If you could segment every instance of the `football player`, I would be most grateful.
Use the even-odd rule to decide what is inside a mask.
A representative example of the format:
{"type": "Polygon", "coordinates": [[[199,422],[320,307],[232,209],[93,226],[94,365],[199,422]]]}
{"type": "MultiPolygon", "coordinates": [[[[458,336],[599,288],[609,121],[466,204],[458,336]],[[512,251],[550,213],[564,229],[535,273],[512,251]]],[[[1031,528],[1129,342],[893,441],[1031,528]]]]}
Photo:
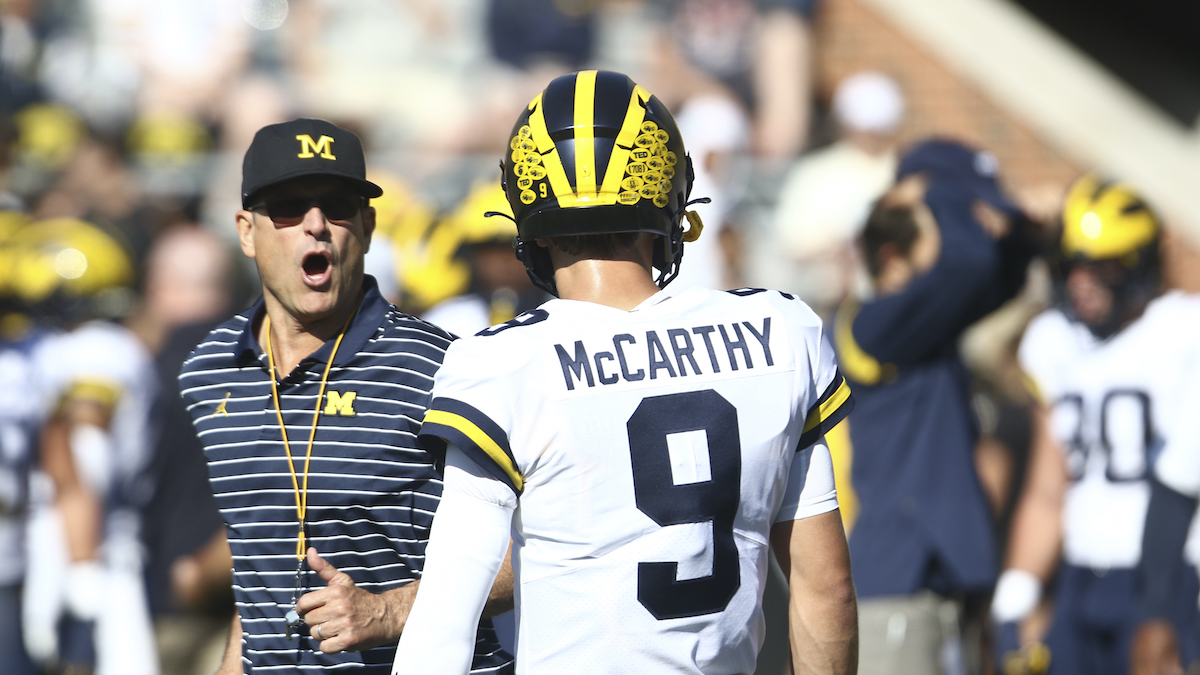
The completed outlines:
{"type": "MultiPolygon", "coordinates": [[[[1018,355],[1042,402],[1027,484],[1015,512],[1007,563],[995,592],[991,614],[1001,627],[1000,656],[1005,672],[1046,671],[1053,673],[1126,673],[1131,637],[1137,621],[1138,597],[1135,569],[1142,556],[1142,537],[1150,491],[1148,479],[1151,459],[1162,449],[1195,436],[1179,434],[1194,422],[1195,412],[1181,409],[1178,398],[1200,371],[1200,298],[1161,290],[1159,251],[1162,227],[1158,216],[1131,187],[1087,174],[1070,188],[1064,205],[1059,276],[1062,303],[1037,317],[1027,329],[1018,355]],[[1057,568],[1052,621],[1043,646],[1026,634],[1023,649],[1017,650],[1017,624],[1031,615],[1057,568]]],[[[1180,625],[1194,626],[1197,619],[1197,579],[1193,568],[1173,590],[1167,614],[1180,625]]],[[[1197,658],[1196,643],[1183,644],[1185,662],[1197,658]]]]}
{"type": "Polygon", "coordinates": [[[41,433],[40,468],[53,482],[53,516],[35,515],[30,554],[40,583],[31,581],[33,629],[40,636],[57,629],[56,659],[58,667],[135,675],[156,673],[158,668],[141,572],[138,508],[151,491],[142,481],[149,452],[148,427],[155,377],[149,355],[131,331],[110,320],[122,314],[132,303],[133,265],[118,239],[96,226],[77,219],[61,218],[34,222],[14,235],[13,277],[18,293],[44,324],[58,331],[41,342],[35,356],[49,419],[41,433]]]}
{"type": "MultiPolygon", "coordinates": [[[[1187,672],[1195,672],[1196,663],[1187,661],[1187,646],[1197,640],[1198,625],[1178,624],[1172,608],[1178,604],[1177,594],[1195,583],[1193,563],[1200,558],[1200,536],[1195,535],[1200,522],[1195,516],[1200,489],[1200,426],[1193,417],[1200,407],[1200,359],[1198,353],[1192,362],[1179,367],[1193,374],[1191,386],[1172,401],[1174,427],[1159,452],[1151,458],[1153,463],[1149,477],[1150,498],[1146,513],[1142,542],[1142,558],[1137,571],[1142,603],[1138,614],[1141,624],[1135,634],[1131,648],[1131,674],[1136,675],[1183,675],[1185,666],[1192,666],[1187,672]]],[[[1169,260],[1173,272],[1193,261],[1188,259],[1195,251],[1171,241],[1167,246],[1184,255],[1169,260]]]]}
{"type": "Polygon", "coordinates": [[[44,417],[33,355],[44,335],[33,327],[22,305],[14,294],[12,234],[26,224],[28,218],[24,213],[0,207],[0,551],[4,551],[6,564],[0,574],[0,652],[4,657],[3,671],[15,675],[34,675],[40,672],[28,655],[25,644],[21,602],[26,570],[25,540],[29,503],[29,476],[37,456],[37,434],[44,417]]]}
{"type": "Polygon", "coordinates": [[[534,283],[559,297],[534,310],[452,345],[434,382],[433,399],[421,431],[424,440],[446,444],[445,492],[431,535],[425,574],[394,664],[394,673],[463,673],[469,663],[474,625],[510,539],[516,577],[518,672],[611,673],[615,672],[752,673],[763,636],[761,601],[770,546],[789,579],[792,657],[799,672],[854,673],[857,655],[855,599],[824,433],[848,413],[853,402],[817,316],[801,300],[775,291],[663,290],[677,273],[685,243],[700,234],[701,223],[687,208],[693,173],[675,122],[659,100],[619,72],[583,71],[555,79],[522,113],[512,131],[503,179],[519,232],[518,251],[534,283]]]}

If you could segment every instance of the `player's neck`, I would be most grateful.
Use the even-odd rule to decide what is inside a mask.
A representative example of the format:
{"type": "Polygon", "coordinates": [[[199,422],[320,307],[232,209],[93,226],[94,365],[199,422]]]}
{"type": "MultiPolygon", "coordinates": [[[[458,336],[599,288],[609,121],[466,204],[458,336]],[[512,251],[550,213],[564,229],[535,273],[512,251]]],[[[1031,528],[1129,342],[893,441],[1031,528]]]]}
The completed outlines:
{"type": "Polygon", "coordinates": [[[621,259],[613,260],[587,258],[574,260],[555,269],[555,280],[559,296],[564,299],[592,302],[628,311],[636,307],[659,291],[647,266],[638,261],[621,259]]]}
{"type": "Polygon", "coordinates": [[[309,321],[304,321],[294,316],[280,303],[268,296],[264,298],[265,312],[255,328],[256,337],[262,349],[267,350],[267,326],[270,330],[270,345],[277,376],[284,377],[291,373],[302,360],[319,349],[328,340],[336,336],[357,306],[357,297],[351,302],[344,302],[327,316],[309,321]]]}

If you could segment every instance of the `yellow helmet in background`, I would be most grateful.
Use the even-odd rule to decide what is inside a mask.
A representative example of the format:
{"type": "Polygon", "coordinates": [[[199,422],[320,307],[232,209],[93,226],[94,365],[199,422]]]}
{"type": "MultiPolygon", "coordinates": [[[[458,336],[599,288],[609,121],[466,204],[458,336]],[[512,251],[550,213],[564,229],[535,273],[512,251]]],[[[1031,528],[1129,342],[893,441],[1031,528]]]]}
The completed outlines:
{"type": "Polygon", "coordinates": [[[1087,174],[1075,182],[1069,189],[1063,209],[1063,231],[1061,245],[1063,254],[1069,259],[1081,258],[1089,260],[1119,259],[1128,267],[1137,266],[1139,252],[1151,245],[1157,246],[1162,227],[1159,217],[1129,185],[1106,181],[1095,174],[1087,174]]]}
{"type": "Polygon", "coordinates": [[[142,159],[158,165],[181,164],[199,158],[211,148],[212,142],[207,129],[199,120],[184,114],[173,112],[159,112],[142,115],[133,123],[126,137],[127,148],[134,154],[142,159]]]}
{"type": "Polygon", "coordinates": [[[17,294],[16,285],[16,256],[13,241],[14,235],[31,221],[30,217],[22,211],[10,210],[0,210],[0,339],[13,340],[23,334],[30,328],[31,324],[27,307],[17,294]]]}
{"type": "Polygon", "coordinates": [[[15,272],[16,260],[15,249],[13,245],[13,239],[16,233],[33,220],[25,212],[13,210],[0,210],[0,296],[4,301],[6,305],[16,297],[16,276],[15,272]]]}
{"type": "Polygon", "coordinates": [[[402,295],[402,304],[408,312],[419,313],[440,302],[463,292],[469,280],[469,271],[464,264],[457,264],[453,257],[458,245],[457,234],[441,227],[437,220],[437,211],[432,205],[418,197],[405,181],[391,173],[373,171],[370,178],[383,189],[383,196],[371,200],[371,204],[376,210],[376,227],[373,245],[391,245],[396,263],[397,279],[402,295]]]}
{"type": "Polygon", "coordinates": [[[79,116],[66,106],[49,103],[36,103],[23,108],[13,116],[17,131],[15,147],[17,157],[22,160],[47,169],[61,169],[72,156],[86,135],[85,127],[79,116]]]}
{"type": "Polygon", "coordinates": [[[383,236],[394,242],[402,242],[420,239],[434,220],[437,210],[431,205],[418,197],[405,181],[392,173],[375,170],[371,170],[371,180],[383,189],[382,196],[371,199],[371,206],[376,210],[376,222],[375,237],[383,236]]]}
{"type": "Polygon", "coordinates": [[[517,235],[517,231],[512,210],[502,186],[494,181],[477,181],[459,207],[449,214],[443,222],[458,232],[462,243],[466,245],[490,243],[500,243],[511,246],[517,235]],[[486,216],[489,213],[497,213],[502,215],[486,216]]]}
{"type": "Polygon", "coordinates": [[[132,307],[135,272],[129,253],[115,237],[93,224],[75,218],[55,218],[30,223],[16,231],[11,238],[12,286],[14,293],[42,319],[50,322],[68,324],[92,318],[109,318],[123,315],[132,307]]]}
{"type": "Polygon", "coordinates": [[[1069,188],[1063,208],[1063,228],[1060,244],[1059,290],[1062,307],[1069,317],[1086,325],[1093,334],[1102,339],[1112,336],[1141,314],[1148,302],[1161,292],[1160,244],[1162,229],[1161,219],[1139,194],[1128,184],[1105,180],[1091,173],[1080,178],[1069,188]],[[1097,281],[1111,292],[1112,301],[1106,315],[1085,320],[1077,313],[1072,301],[1069,281],[1074,269],[1082,264],[1090,267],[1097,281]]]}
{"type": "Polygon", "coordinates": [[[407,238],[399,245],[402,288],[406,304],[412,311],[421,312],[443,301],[467,292],[470,286],[472,273],[470,262],[460,254],[464,246],[494,243],[510,246],[517,235],[515,223],[511,219],[511,210],[502,187],[494,181],[480,181],[475,184],[461,204],[448,214],[427,226],[420,236],[414,239],[407,238]],[[492,211],[508,214],[509,219],[500,216],[486,217],[485,214],[492,211]]]}

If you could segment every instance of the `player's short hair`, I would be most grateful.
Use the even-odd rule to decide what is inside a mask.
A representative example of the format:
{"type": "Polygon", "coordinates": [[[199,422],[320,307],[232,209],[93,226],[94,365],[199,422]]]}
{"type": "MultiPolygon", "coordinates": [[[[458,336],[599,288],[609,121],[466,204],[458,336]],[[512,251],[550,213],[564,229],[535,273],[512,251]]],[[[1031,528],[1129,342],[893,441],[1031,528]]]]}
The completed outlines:
{"type": "Polygon", "coordinates": [[[554,247],[563,252],[572,255],[603,259],[611,259],[619,253],[633,248],[638,240],[639,232],[616,232],[604,234],[564,236],[549,239],[554,247]]]}
{"type": "Polygon", "coordinates": [[[872,209],[860,238],[860,244],[868,271],[872,278],[876,278],[882,273],[882,262],[879,256],[881,249],[888,244],[894,245],[900,255],[908,256],[919,234],[919,228],[913,208],[909,205],[897,204],[886,204],[880,200],[872,209]]]}

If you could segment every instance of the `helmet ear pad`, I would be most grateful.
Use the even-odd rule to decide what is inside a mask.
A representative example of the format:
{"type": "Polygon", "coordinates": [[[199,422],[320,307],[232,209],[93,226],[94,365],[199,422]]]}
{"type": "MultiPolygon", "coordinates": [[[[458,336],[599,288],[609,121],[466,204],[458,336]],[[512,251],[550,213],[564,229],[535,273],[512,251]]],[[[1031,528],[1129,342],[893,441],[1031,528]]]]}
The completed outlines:
{"type": "Polygon", "coordinates": [[[522,262],[531,281],[538,288],[557,297],[557,292],[552,261],[549,251],[534,241],[527,242],[518,237],[513,242],[515,255],[522,262]]]}

